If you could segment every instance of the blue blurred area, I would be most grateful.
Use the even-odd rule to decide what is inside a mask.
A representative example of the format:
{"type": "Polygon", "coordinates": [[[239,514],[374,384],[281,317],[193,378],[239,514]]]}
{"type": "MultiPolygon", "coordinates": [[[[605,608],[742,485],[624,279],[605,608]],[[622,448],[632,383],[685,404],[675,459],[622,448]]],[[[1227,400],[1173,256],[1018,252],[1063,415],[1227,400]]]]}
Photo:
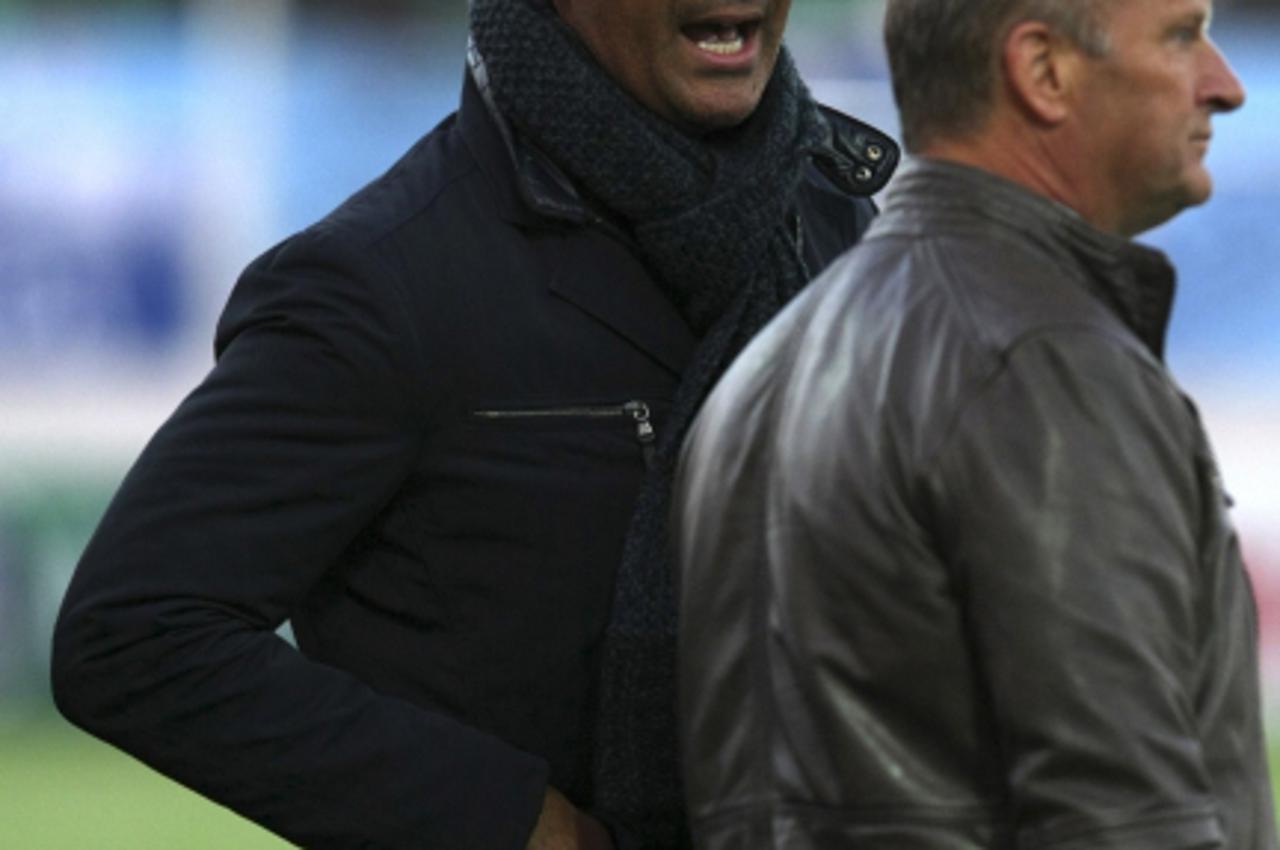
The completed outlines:
{"type": "Polygon", "coordinates": [[[313,27],[301,34],[288,74],[297,82],[285,111],[285,148],[289,153],[279,173],[279,195],[287,201],[281,212],[286,231],[303,227],[336,202],[384,170],[419,137],[455,108],[462,86],[466,35],[457,31],[422,33],[424,43],[399,43],[399,49],[389,50],[384,37],[374,32],[356,33],[313,27]]]}
{"type": "Polygon", "coordinates": [[[155,350],[166,345],[185,316],[178,245],[181,199],[172,181],[174,160],[165,141],[176,135],[182,86],[178,62],[163,28],[141,21],[104,23],[104,27],[91,29],[66,23],[37,32],[9,29],[0,30],[0,248],[0,372],[63,355],[69,347],[155,350]]]}
{"type": "Polygon", "coordinates": [[[380,171],[453,107],[460,84],[465,34],[414,26],[393,30],[266,18],[278,31],[246,35],[229,16],[80,14],[9,21],[0,27],[0,249],[0,378],[52,360],[145,359],[170,354],[199,331],[207,334],[216,297],[201,298],[198,287],[229,288],[235,269],[277,239],[319,216],[380,171]],[[211,266],[223,273],[216,283],[206,271],[211,266]]]}
{"type": "Polygon", "coordinates": [[[1169,339],[1169,359],[1175,371],[1195,381],[1209,381],[1220,374],[1237,373],[1235,381],[1247,383],[1273,398],[1280,397],[1280,239],[1280,56],[1275,49],[1280,31],[1275,18],[1227,19],[1215,24],[1215,36],[1249,92],[1246,106],[1239,112],[1217,118],[1209,160],[1217,191],[1207,205],[1187,212],[1143,238],[1167,250],[1179,270],[1180,287],[1169,339]]]}

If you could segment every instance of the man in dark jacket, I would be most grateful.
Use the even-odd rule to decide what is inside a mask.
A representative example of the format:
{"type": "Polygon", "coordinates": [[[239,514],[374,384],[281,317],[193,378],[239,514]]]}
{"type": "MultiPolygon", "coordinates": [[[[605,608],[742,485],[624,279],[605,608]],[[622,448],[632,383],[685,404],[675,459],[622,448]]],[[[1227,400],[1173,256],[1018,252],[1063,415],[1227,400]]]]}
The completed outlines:
{"type": "Polygon", "coordinates": [[[696,845],[704,850],[1006,850],[1273,850],[1277,847],[1260,717],[1254,607],[1214,460],[1196,413],[1162,364],[1162,347],[1174,276],[1163,256],[1128,238],[1207,198],[1211,184],[1203,163],[1213,115],[1241,105],[1243,89],[1207,35],[1210,0],[1115,0],[1103,3],[990,0],[889,0],[885,34],[910,160],[865,239],[755,339],[712,393],[693,428],[678,479],[676,539],[682,568],[680,686],[686,781],[696,845]]]}
{"type": "Polygon", "coordinates": [[[671,470],[681,437],[709,385],[750,335],[808,280],[860,236],[897,155],[887,138],[813,103],[780,43],[790,0],[474,0],[470,64],[460,108],[383,176],[324,220],[254,261],[234,291],[217,330],[217,366],[148,445],[103,519],[70,586],[55,636],[54,694],[67,717],[182,782],[303,846],[515,850],[525,847],[682,847],[685,839],[674,747],[674,599],[663,547],[671,470]],[[291,619],[301,654],[273,634],[291,619]]]}

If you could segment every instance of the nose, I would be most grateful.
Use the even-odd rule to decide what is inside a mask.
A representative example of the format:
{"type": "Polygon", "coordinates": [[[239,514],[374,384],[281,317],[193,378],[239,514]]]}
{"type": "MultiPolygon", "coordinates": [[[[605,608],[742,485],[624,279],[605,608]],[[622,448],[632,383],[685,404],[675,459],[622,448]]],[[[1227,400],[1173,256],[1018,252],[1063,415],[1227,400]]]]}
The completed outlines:
{"type": "Polygon", "coordinates": [[[1208,42],[1209,53],[1201,74],[1200,99],[1216,112],[1229,112],[1240,108],[1245,102],[1245,89],[1216,43],[1208,42]]]}

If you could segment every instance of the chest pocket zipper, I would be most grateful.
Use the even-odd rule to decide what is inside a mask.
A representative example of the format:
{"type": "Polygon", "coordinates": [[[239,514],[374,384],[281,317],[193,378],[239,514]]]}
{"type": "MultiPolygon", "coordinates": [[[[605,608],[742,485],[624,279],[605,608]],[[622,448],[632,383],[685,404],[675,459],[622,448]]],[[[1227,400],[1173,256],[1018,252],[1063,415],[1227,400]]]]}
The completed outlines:
{"type": "Polygon", "coordinates": [[[620,419],[629,418],[634,422],[636,438],[641,447],[646,468],[652,468],[654,460],[654,447],[656,432],[651,420],[651,410],[645,402],[632,400],[618,405],[576,405],[559,407],[533,408],[490,409],[473,411],[473,416],[486,420],[551,419],[556,418],[620,419]]]}

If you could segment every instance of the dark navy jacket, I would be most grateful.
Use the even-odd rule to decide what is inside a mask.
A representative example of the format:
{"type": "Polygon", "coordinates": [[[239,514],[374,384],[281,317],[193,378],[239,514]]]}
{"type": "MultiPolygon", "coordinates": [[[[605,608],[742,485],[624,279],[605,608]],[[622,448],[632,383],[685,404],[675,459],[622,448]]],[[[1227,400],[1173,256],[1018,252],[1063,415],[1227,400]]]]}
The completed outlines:
{"type": "MultiPolygon", "coordinates": [[[[593,656],[609,613],[612,583],[652,427],[657,430],[696,340],[636,256],[626,237],[593,215],[556,171],[512,139],[469,75],[459,111],[414,147],[398,164],[328,217],[255,260],[234,290],[217,330],[217,365],[156,435],[124,482],[79,564],[56,629],[53,670],[56,699],[67,717],[187,785],[307,847],[427,847],[451,850],[519,850],[527,841],[548,782],[588,807],[593,656]],[[301,654],[274,634],[291,619],[301,654]]],[[[874,212],[866,193],[882,185],[896,158],[890,143],[855,122],[832,114],[833,136],[803,187],[800,207],[804,252],[815,273],[855,242],[874,212]]]]}

